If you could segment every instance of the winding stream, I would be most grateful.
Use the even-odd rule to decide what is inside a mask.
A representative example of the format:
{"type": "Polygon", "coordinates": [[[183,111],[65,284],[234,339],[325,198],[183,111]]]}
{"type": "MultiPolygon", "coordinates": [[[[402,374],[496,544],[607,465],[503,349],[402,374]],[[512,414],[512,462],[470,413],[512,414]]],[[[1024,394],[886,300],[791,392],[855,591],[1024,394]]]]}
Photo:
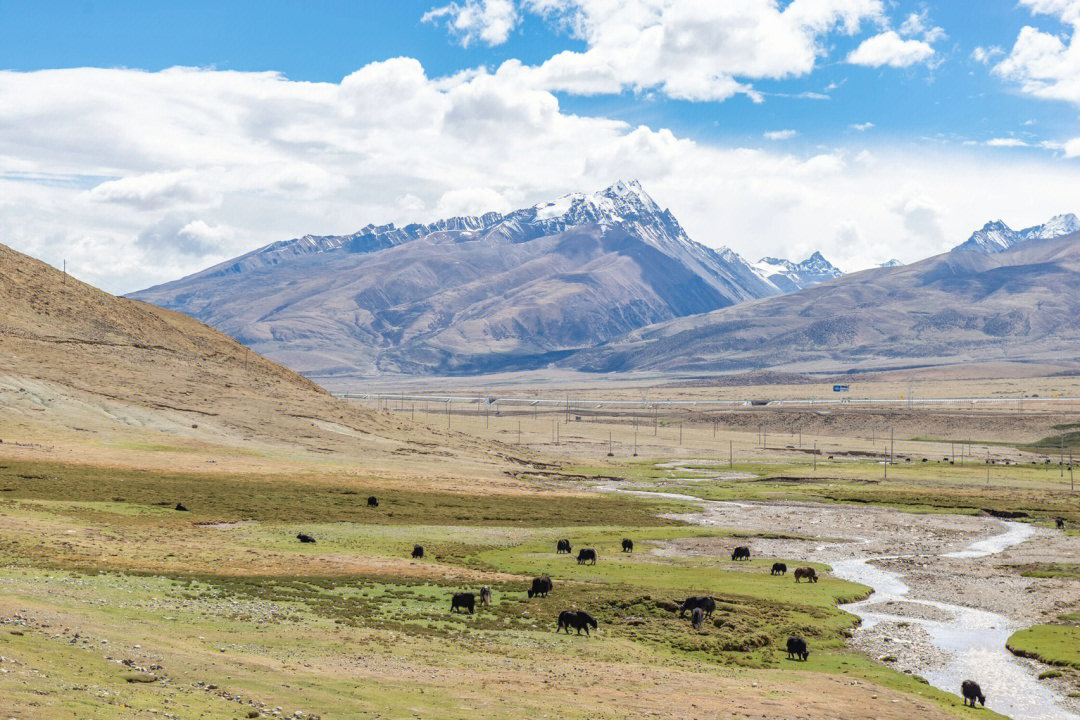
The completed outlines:
{"type": "MultiPolygon", "coordinates": [[[[933,645],[944,653],[945,662],[938,666],[923,668],[920,673],[931,685],[957,695],[961,682],[969,678],[978,681],[987,697],[987,707],[1018,720],[1080,720],[1080,715],[1067,708],[1052,687],[1038,680],[1029,663],[1015,657],[1006,648],[1007,637],[1024,626],[1000,614],[968,607],[913,597],[900,574],[874,565],[874,561],[895,559],[903,556],[858,556],[831,561],[835,577],[872,587],[874,593],[866,600],[840,606],[861,618],[863,630],[884,622],[904,622],[923,627],[933,645]],[[875,610],[891,600],[933,608],[936,616],[948,616],[945,620],[932,620],[875,610]]],[[[939,556],[960,559],[976,559],[991,556],[1026,541],[1036,532],[1030,525],[1014,522],[1001,522],[1004,532],[972,543],[961,551],[943,553],[939,556]]],[[[604,489],[643,495],[651,495],[695,501],[706,507],[749,507],[753,504],[706,501],[690,496],[611,488],[604,489]]],[[[704,517],[695,521],[701,524],[716,524],[713,520],[704,517]]],[[[819,550],[834,543],[825,543],[819,550]]]]}
{"type": "MultiPolygon", "coordinates": [[[[889,557],[844,559],[833,563],[833,574],[839,578],[867,585],[875,590],[868,600],[841,606],[860,617],[865,629],[884,621],[902,621],[921,626],[928,634],[932,644],[946,653],[944,666],[924,670],[922,674],[935,687],[956,693],[962,681],[969,678],[979,681],[987,697],[987,707],[1019,720],[1079,720],[1080,716],[1063,706],[1055,692],[1037,679],[1029,667],[1010,653],[1005,647],[1008,637],[1023,626],[999,614],[962,606],[911,597],[907,586],[898,574],[873,565],[871,561],[893,559],[889,557]],[[947,621],[930,620],[875,611],[869,608],[885,602],[897,600],[933,608],[950,615],[947,621]]],[[[1028,539],[1033,533],[1031,526],[1007,521],[1005,532],[974,543],[961,551],[943,554],[953,558],[980,558],[1001,552],[1028,539]]]]}

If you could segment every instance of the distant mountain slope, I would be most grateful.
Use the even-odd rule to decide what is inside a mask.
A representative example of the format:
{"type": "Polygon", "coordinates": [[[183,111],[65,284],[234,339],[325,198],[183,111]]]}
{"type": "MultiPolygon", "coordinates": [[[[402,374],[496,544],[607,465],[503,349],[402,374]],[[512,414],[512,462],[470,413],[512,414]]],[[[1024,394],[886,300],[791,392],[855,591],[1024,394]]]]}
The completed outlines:
{"type": "Polygon", "coordinates": [[[1048,239],[1065,236],[1080,231],[1080,221],[1075,214],[1056,215],[1045,223],[1016,231],[1000,220],[989,222],[980,229],[974,232],[970,238],[955,249],[976,250],[988,253],[1001,252],[1025,241],[1037,239],[1048,239]]]}
{"type": "Polygon", "coordinates": [[[795,293],[750,302],[696,316],[681,318],[632,332],[625,337],[566,359],[559,365],[591,371],[644,370],[715,372],[771,367],[808,370],[901,367],[978,360],[1074,360],[1080,352],[1080,233],[1061,237],[1029,240],[993,255],[969,246],[909,265],[866,270],[795,293]]]}
{"type": "Polygon", "coordinates": [[[453,219],[427,225],[367,227],[355,235],[325,238],[307,237],[269,246],[178,281],[135,293],[133,297],[192,315],[293,368],[313,376],[367,376],[383,373],[469,373],[537,367],[646,325],[776,294],[781,291],[730,249],[713,250],[691,240],[668,209],[663,211],[636,182],[620,183],[594,194],[577,193],[508,214],[453,219]]]}
{"type": "Polygon", "coordinates": [[[789,260],[780,258],[764,257],[753,266],[771,282],[784,292],[792,292],[840,277],[844,273],[827,261],[820,252],[814,252],[810,257],[799,263],[794,263],[789,260]]]}
{"type": "MultiPolygon", "coordinates": [[[[262,456],[276,458],[277,462],[354,459],[362,452],[366,470],[386,464],[402,467],[402,454],[429,454],[442,431],[425,428],[422,439],[410,424],[337,399],[306,378],[253,352],[221,333],[183,314],[102,292],[32,258],[0,244],[0,432],[0,453],[18,452],[19,444],[84,448],[85,452],[66,451],[60,458],[68,462],[114,461],[125,449],[155,448],[157,453],[175,452],[180,458],[218,457],[210,462],[256,463],[262,456]]],[[[491,447],[456,435],[443,439],[446,455],[490,465],[491,447]]],[[[37,451],[38,459],[55,459],[59,456],[37,451]]],[[[199,464],[200,472],[214,468],[199,464]]]]}

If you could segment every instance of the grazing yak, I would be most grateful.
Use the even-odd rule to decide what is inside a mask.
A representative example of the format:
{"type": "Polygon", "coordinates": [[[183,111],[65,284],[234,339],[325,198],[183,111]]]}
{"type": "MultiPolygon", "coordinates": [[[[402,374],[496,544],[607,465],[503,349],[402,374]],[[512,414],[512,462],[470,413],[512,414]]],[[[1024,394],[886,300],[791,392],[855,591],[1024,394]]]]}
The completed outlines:
{"type": "Polygon", "coordinates": [[[475,603],[475,595],[472,593],[456,593],[452,596],[451,613],[458,609],[467,609],[470,614],[474,613],[475,603]]]}
{"type": "Polygon", "coordinates": [[[367,499],[367,507],[378,507],[379,503],[377,498],[374,496],[369,496],[367,499]]]}
{"type": "Polygon", "coordinates": [[[491,606],[492,594],[490,588],[485,586],[481,588],[480,593],[480,604],[483,606],[491,606]]]}
{"type": "Polygon", "coordinates": [[[181,511],[186,512],[189,510],[181,503],[177,503],[175,507],[176,512],[177,511],[181,511]]]}
{"type": "Polygon", "coordinates": [[[796,637],[789,637],[786,646],[788,655],[788,659],[798,659],[802,661],[806,661],[810,654],[804,639],[796,637]]]}
{"type": "Polygon", "coordinates": [[[568,539],[562,539],[557,541],[557,554],[570,554],[572,550],[570,542],[568,539]]]}
{"type": "Polygon", "coordinates": [[[587,548],[579,550],[577,561],[579,565],[585,564],[587,562],[592,565],[595,565],[597,561],[597,555],[595,549],[590,549],[587,548]]]}
{"type": "Polygon", "coordinates": [[[704,621],[704,613],[701,607],[695,607],[691,614],[691,625],[696,630],[700,630],[704,621]]]}
{"type": "Polygon", "coordinates": [[[422,559],[424,555],[424,548],[420,545],[415,545],[412,551],[411,557],[414,559],[422,559]]]}
{"type": "Polygon", "coordinates": [[[305,533],[298,533],[297,538],[302,543],[315,543],[316,541],[313,537],[305,533]]]}
{"type": "Polygon", "coordinates": [[[533,579],[531,587],[527,592],[529,598],[533,598],[534,596],[547,597],[548,593],[552,590],[553,584],[549,577],[544,576],[533,579]]]}
{"type": "MultiPolygon", "coordinates": [[[[1065,529],[1065,519],[1061,517],[1055,517],[1056,529],[1065,529]]],[[[179,510],[179,505],[178,508],[179,510]]]]}
{"type": "Polygon", "coordinates": [[[622,551],[633,553],[633,542],[630,538],[625,538],[621,540],[622,551]]]}
{"type": "Polygon", "coordinates": [[[787,568],[786,563],[777,562],[772,565],[771,572],[772,575],[782,575],[786,574],[787,568]]]}
{"type": "Polygon", "coordinates": [[[706,596],[692,596],[685,599],[680,605],[680,618],[684,617],[686,611],[692,611],[696,609],[701,609],[706,617],[711,617],[716,607],[716,602],[712,597],[706,596]]]}
{"type": "Polygon", "coordinates": [[[571,628],[576,629],[579,636],[583,629],[588,637],[590,625],[595,630],[598,626],[597,621],[584,611],[564,611],[559,614],[556,633],[564,629],[568,635],[571,628]]]}
{"type": "Polygon", "coordinates": [[[750,560],[750,551],[748,547],[744,546],[738,546],[733,550],[731,557],[732,561],[745,560],[750,560]]]}
{"type": "Polygon", "coordinates": [[[794,575],[796,583],[799,583],[801,579],[806,579],[811,582],[816,583],[818,579],[814,568],[807,566],[798,568],[794,571],[794,575]]]}
{"type": "Polygon", "coordinates": [[[961,685],[961,693],[964,699],[964,705],[968,705],[970,701],[971,707],[975,707],[976,700],[985,707],[985,698],[978,683],[971,680],[964,680],[961,685]]]}

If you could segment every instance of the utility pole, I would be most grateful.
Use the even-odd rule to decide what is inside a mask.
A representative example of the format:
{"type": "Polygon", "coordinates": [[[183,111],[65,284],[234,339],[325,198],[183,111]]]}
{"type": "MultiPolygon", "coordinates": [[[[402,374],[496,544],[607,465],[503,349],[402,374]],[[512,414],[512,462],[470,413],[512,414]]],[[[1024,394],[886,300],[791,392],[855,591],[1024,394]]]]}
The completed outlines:
{"type": "Polygon", "coordinates": [[[683,442],[683,425],[684,424],[680,423],[679,428],[679,445],[682,446],[683,442]]]}
{"type": "Polygon", "coordinates": [[[609,448],[608,457],[613,457],[613,449],[612,434],[610,430],[609,433],[609,448]]]}
{"type": "Polygon", "coordinates": [[[66,257],[63,261],[63,265],[62,284],[66,285],[66,257]]]}
{"type": "Polygon", "coordinates": [[[633,455],[635,458],[638,454],[637,428],[635,424],[634,431],[634,448],[633,455]]]}

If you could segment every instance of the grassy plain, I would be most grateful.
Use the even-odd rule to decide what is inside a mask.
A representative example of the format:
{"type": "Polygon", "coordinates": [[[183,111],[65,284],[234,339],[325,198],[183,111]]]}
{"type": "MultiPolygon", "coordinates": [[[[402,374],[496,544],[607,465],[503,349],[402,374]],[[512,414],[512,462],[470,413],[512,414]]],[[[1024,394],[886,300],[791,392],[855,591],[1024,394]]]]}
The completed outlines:
{"type": "Polygon", "coordinates": [[[0,669],[0,712],[18,718],[247,717],[248,713],[342,717],[694,717],[760,717],[763,712],[788,717],[948,717],[959,712],[957,699],[845,649],[844,638],[855,620],[835,604],[864,596],[865,588],[827,577],[812,586],[768,575],[769,558],[734,564],[727,556],[679,558],[650,553],[655,544],[674,538],[713,536],[741,541],[721,528],[692,527],[659,516],[688,509],[684,501],[582,493],[581,485],[540,480],[531,491],[463,493],[388,487],[383,479],[206,475],[6,461],[0,463],[0,669]],[[672,600],[705,591],[720,598],[720,607],[701,633],[672,611],[672,600]],[[554,635],[554,616],[566,607],[585,607],[599,619],[601,629],[591,638],[554,635]],[[473,615],[449,613],[450,594],[490,585],[495,603],[473,615]],[[592,567],[553,553],[556,538],[599,549],[600,562],[592,567]],[[806,664],[788,661],[782,646],[790,633],[806,637],[814,651],[806,664]],[[549,598],[526,599],[527,582],[538,573],[550,573],[557,587],[549,598]],[[625,535],[636,539],[635,553],[623,555],[617,547],[625,535]],[[294,537],[300,530],[314,534],[318,543],[303,546],[294,537]],[[408,558],[415,542],[426,547],[422,562],[408,558]],[[365,506],[369,493],[380,497],[378,509],[365,506]],[[171,509],[181,500],[190,512],[171,509]]]}

